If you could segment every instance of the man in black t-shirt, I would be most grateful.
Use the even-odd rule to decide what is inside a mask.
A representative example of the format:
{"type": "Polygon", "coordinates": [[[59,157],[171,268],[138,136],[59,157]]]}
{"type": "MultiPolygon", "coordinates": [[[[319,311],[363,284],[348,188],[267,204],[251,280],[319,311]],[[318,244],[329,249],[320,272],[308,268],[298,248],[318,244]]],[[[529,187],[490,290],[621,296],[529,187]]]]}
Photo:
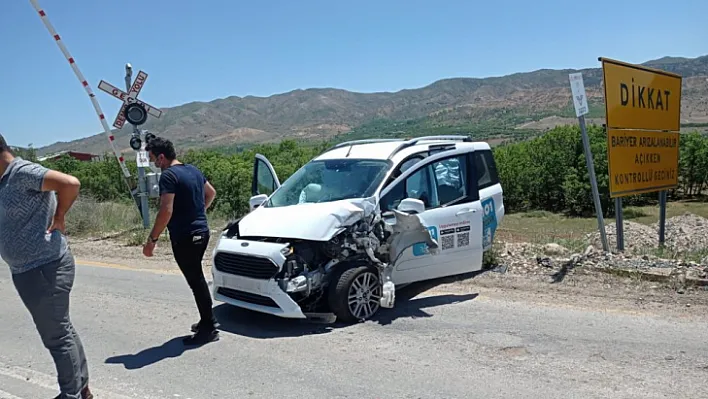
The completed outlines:
{"type": "Polygon", "coordinates": [[[200,316],[200,321],[192,326],[193,336],[185,338],[184,343],[188,345],[201,345],[218,339],[218,332],[212,308],[212,300],[202,267],[202,259],[210,240],[210,232],[206,215],[206,211],[214,200],[216,191],[197,167],[182,163],[176,159],[176,154],[173,144],[168,140],[157,137],[150,140],[146,148],[156,166],[162,169],[159,185],[160,191],[160,208],[153,228],[143,250],[145,256],[152,256],[155,245],[164,229],[168,229],[175,259],[194,295],[200,316]]]}

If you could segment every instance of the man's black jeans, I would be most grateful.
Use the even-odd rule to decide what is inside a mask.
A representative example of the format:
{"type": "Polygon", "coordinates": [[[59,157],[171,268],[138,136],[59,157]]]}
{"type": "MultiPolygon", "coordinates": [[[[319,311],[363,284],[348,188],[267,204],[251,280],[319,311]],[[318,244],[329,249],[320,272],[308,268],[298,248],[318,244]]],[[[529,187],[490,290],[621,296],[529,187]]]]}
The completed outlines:
{"type": "Polygon", "coordinates": [[[205,279],[202,267],[202,260],[209,243],[210,235],[208,231],[203,233],[182,237],[177,237],[172,240],[172,248],[175,259],[180,269],[193,293],[200,316],[199,327],[209,331],[215,328],[216,322],[212,308],[212,300],[208,285],[205,279]]]}

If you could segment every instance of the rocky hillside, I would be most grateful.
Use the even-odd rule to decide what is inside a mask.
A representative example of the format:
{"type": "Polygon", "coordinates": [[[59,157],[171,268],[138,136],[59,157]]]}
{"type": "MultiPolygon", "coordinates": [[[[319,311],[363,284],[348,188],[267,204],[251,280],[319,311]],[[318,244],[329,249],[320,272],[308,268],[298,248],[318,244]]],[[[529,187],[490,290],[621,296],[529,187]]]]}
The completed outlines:
{"type": "MultiPolygon", "coordinates": [[[[354,136],[362,131],[378,131],[370,127],[373,122],[379,131],[399,130],[409,134],[432,132],[440,128],[459,128],[474,133],[483,130],[490,133],[520,129],[541,131],[559,124],[571,122],[574,115],[570,98],[568,75],[575,70],[544,70],[483,79],[469,78],[444,79],[422,88],[380,93],[357,93],[333,88],[297,90],[268,97],[234,96],[209,102],[195,102],[165,109],[161,120],[151,119],[144,127],[156,133],[169,137],[182,147],[205,147],[269,141],[284,138],[322,138],[344,133],[354,136]]],[[[694,59],[667,57],[644,64],[679,73],[684,77],[682,104],[683,123],[708,123],[708,55],[694,59]]],[[[601,122],[604,112],[600,68],[582,70],[590,102],[591,118],[601,122]]],[[[108,149],[105,137],[100,134],[68,143],[62,142],[39,149],[40,155],[70,149],[102,153],[108,149]]],[[[129,153],[128,139],[131,130],[128,126],[116,134],[119,144],[129,153]]]]}

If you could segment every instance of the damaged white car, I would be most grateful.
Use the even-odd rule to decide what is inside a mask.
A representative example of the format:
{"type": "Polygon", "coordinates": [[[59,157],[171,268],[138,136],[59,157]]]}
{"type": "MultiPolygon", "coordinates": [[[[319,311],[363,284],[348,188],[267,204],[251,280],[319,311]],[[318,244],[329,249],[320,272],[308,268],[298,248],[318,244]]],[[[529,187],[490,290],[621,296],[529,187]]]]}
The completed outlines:
{"type": "Polygon", "coordinates": [[[333,313],[340,321],[349,322],[371,318],[382,307],[394,307],[396,288],[415,282],[482,270],[483,252],[491,247],[496,228],[504,216],[503,194],[490,147],[486,142],[475,142],[464,136],[433,136],[406,140],[362,140],[338,144],[306,164],[281,185],[273,167],[265,157],[257,154],[255,162],[250,213],[226,227],[214,249],[212,265],[214,299],[231,305],[288,318],[307,318],[309,314],[333,313]]]}

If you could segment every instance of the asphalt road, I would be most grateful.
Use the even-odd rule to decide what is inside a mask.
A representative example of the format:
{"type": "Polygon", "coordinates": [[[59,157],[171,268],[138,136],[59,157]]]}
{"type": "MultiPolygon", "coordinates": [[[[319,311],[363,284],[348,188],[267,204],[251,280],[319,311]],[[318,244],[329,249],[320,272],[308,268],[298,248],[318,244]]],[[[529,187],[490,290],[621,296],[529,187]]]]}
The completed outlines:
{"type": "MultiPolygon", "coordinates": [[[[73,295],[72,318],[83,339],[89,359],[92,385],[97,398],[161,398],[475,398],[685,398],[708,397],[708,322],[670,321],[654,316],[638,316],[627,313],[578,310],[491,299],[482,295],[423,294],[407,301],[400,299],[397,309],[384,311],[377,320],[351,326],[333,326],[283,320],[216,304],[222,327],[221,340],[186,352],[179,341],[198,316],[190,293],[181,276],[105,268],[79,266],[73,295]]],[[[0,264],[0,399],[53,398],[57,393],[53,365],[13,287],[7,267],[0,264]]]]}

